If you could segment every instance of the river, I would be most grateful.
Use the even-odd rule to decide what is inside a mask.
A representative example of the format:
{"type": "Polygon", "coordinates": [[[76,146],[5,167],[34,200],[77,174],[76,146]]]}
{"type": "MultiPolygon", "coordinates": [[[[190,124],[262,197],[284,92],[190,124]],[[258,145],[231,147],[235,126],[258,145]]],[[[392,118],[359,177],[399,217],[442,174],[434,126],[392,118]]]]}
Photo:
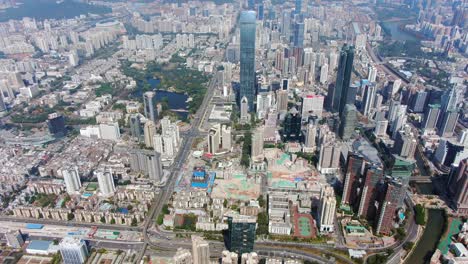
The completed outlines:
{"type": "Polygon", "coordinates": [[[401,41],[413,40],[417,40],[417,38],[413,35],[400,29],[400,25],[404,25],[408,22],[410,22],[409,20],[407,21],[403,21],[399,20],[401,21],[384,21],[380,22],[381,28],[387,30],[390,32],[392,40],[401,41]]]}

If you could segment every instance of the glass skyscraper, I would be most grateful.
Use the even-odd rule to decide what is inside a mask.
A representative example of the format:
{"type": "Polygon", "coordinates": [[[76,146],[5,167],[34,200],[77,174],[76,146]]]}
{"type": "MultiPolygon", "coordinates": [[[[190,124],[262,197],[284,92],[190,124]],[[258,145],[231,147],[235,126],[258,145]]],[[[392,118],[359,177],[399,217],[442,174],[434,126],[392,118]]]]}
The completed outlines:
{"type": "Polygon", "coordinates": [[[345,45],[341,50],[340,55],[336,81],[333,91],[332,89],[331,102],[330,109],[334,112],[342,113],[346,104],[354,104],[354,98],[347,93],[354,92],[350,87],[351,76],[353,68],[354,52],[354,47],[345,45]]]}
{"type": "Polygon", "coordinates": [[[234,217],[228,217],[228,234],[226,244],[229,251],[234,252],[240,255],[247,253],[253,252],[254,243],[256,235],[256,220],[254,217],[242,216],[238,216],[234,217]]]}
{"type": "Polygon", "coordinates": [[[242,11],[240,18],[240,94],[239,99],[245,96],[248,100],[249,107],[249,111],[254,111],[253,103],[255,100],[255,49],[256,27],[256,13],[253,11],[242,11]]]}

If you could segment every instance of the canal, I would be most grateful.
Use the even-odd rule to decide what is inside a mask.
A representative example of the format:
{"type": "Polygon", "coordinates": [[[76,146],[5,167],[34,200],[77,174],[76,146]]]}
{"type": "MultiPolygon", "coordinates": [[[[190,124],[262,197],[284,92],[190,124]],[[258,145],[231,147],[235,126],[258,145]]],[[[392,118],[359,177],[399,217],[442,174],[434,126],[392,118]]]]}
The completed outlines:
{"type": "Polygon", "coordinates": [[[423,264],[428,263],[438,244],[440,238],[442,234],[445,220],[443,210],[433,209],[427,210],[428,218],[424,232],[411,256],[407,260],[405,263],[416,264],[423,264]]]}

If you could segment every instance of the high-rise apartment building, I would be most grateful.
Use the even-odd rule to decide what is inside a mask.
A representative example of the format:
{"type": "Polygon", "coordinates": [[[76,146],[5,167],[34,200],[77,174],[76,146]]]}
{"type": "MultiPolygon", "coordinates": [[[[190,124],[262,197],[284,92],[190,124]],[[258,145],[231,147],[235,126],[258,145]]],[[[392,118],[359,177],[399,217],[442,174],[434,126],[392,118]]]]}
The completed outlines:
{"type": "Polygon", "coordinates": [[[393,181],[387,183],[385,188],[384,195],[379,208],[378,217],[375,222],[375,230],[377,234],[389,235],[392,231],[393,227],[394,219],[396,215],[396,211],[400,203],[399,202],[403,193],[403,186],[398,182],[393,181]]]}
{"type": "Polygon", "coordinates": [[[455,209],[457,213],[463,216],[468,216],[468,159],[464,159],[459,163],[454,172],[449,180],[449,192],[455,205],[455,209]]]}
{"type": "Polygon", "coordinates": [[[144,128],[144,140],[146,147],[154,147],[154,145],[153,138],[156,133],[156,126],[154,122],[150,120],[149,120],[145,123],[144,128]]]}
{"type": "Polygon", "coordinates": [[[99,186],[100,193],[105,196],[112,195],[115,191],[115,186],[113,177],[112,172],[110,169],[102,169],[102,168],[95,171],[95,174],[97,178],[99,186]]]}
{"type": "Polygon", "coordinates": [[[252,139],[251,156],[252,158],[257,157],[263,155],[264,135],[264,128],[262,127],[256,128],[252,135],[252,139]]]}
{"type": "Polygon", "coordinates": [[[303,97],[302,102],[302,119],[303,121],[307,120],[309,116],[317,116],[318,118],[322,118],[322,114],[324,101],[324,97],[320,95],[316,95],[310,94],[312,95],[307,95],[303,97]]]}
{"type": "Polygon", "coordinates": [[[193,260],[191,252],[189,250],[181,248],[178,248],[173,258],[174,264],[193,264],[193,260]]]}
{"type": "Polygon", "coordinates": [[[214,154],[218,153],[222,151],[230,151],[231,147],[231,129],[229,126],[221,124],[215,124],[210,130],[207,137],[208,137],[208,152],[214,154]]]}
{"type": "Polygon", "coordinates": [[[69,168],[65,168],[61,170],[62,172],[62,176],[63,176],[66,188],[68,194],[75,194],[78,192],[81,187],[81,182],[77,167],[71,167],[69,168]]]}
{"type": "Polygon", "coordinates": [[[138,114],[131,114],[129,120],[130,128],[130,132],[131,136],[134,140],[138,141],[142,140],[142,127],[140,117],[138,114]]]}
{"type": "Polygon", "coordinates": [[[397,132],[397,134],[394,145],[393,149],[394,153],[395,153],[400,156],[407,159],[414,159],[415,152],[417,148],[417,140],[414,134],[411,132],[409,127],[406,128],[408,129],[404,129],[397,132]]]}
{"type": "Polygon", "coordinates": [[[364,89],[364,94],[362,102],[362,111],[361,111],[364,116],[370,117],[371,111],[373,109],[374,105],[374,101],[376,97],[376,89],[375,85],[366,85],[364,89]]]}
{"type": "Polygon", "coordinates": [[[331,142],[325,142],[321,144],[320,149],[319,160],[317,168],[321,173],[332,173],[336,172],[339,168],[339,159],[341,151],[341,147],[338,142],[334,141],[329,141],[331,142]]]}
{"type": "Polygon", "coordinates": [[[363,174],[365,166],[365,162],[363,157],[350,153],[347,158],[346,168],[344,178],[342,199],[341,203],[343,206],[347,206],[354,207],[356,204],[359,195],[360,179],[363,174]]]}
{"type": "Polygon", "coordinates": [[[357,110],[355,105],[353,104],[347,104],[344,108],[344,109],[341,116],[339,129],[338,133],[341,139],[345,140],[349,140],[352,136],[356,128],[357,122],[357,110]]]}
{"type": "Polygon", "coordinates": [[[210,256],[209,243],[199,236],[192,235],[192,250],[193,264],[201,264],[210,263],[210,256]]]}
{"type": "Polygon", "coordinates": [[[133,171],[137,172],[141,172],[148,176],[150,180],[156,181],[160,181],[163,176],[163,172],[161,160],[161,155],[159,152],[155,151],[138,149],[130,150],[130,167],[133,171]]]}
{"type": "Polygon", "coordinates": [[[334,221],[336,205],[336,200],[333,188],[329,186],[322,188],[320,196],[319,217],[319,221],[318,221],[320,232],[327,233],[334,232],[334,221]]]}
{"type": "Polygon", "coordinates": [[[364,178],[362,185],[362,188],[360,198],[358,212],[358,216],[364,217],[364,218],[369,220],[373,220],[376,215],[377,206],[376,206],[375,202],[378,198],[381,188],[380,188],[383,181],[383,173],[382,169],[376,166],[371,165],[365,169],[364,178]]]}
{"type": "Polygon", "coordinates": [[[424,131],[433,130],[435,129],[440,115],[440,105],[438,104],[429,104],[424,114],[424,118],[422,124],[422,128],[424,131]]]}
{"type": "Polygon", "coordinates": [[[240,94],[240,98],[246,97],[248,101],[248,111],[254,111],[254,107],[253,104],[255,100],[255,83],[256,79],[255,74],[255,50],[256,28],[256,13],[253,11],[242,11],[239,19],[240,25],[240,94]]]}

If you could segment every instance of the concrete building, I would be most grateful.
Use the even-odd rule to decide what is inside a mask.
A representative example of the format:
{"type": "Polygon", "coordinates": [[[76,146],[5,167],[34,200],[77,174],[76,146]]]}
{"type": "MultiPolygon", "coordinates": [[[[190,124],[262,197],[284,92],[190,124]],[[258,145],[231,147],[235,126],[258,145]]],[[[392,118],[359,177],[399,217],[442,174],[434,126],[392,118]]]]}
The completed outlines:
{"type": "Polygon", "coordinates": [[[237,264],[239,259],[239,258],[238,254],[234,252],[230,252],[227,250],[223,250],[222,255],[221,264],[237,264]]]}
{"type": "Polygon", "coordinates": [[[130,133],[133,139],[137,141],[140,141],[142,138],[142,127],[140,117],[138,114],[132,114],[129,119],[130,129],[130,133]]]}
{"type": "Polygon", "coordinates": [[[220,124],[215,124],[210,130],[207,137],[208,137],[208,152],[214,154],[231,150],[232,145],[231,140],[232,142],[231,135],[231,129],[229,126],[220,124]]]}
{"type": "Polygon", "coordinates": [[[305,138],[304,148],[304,152],[314,152],[316,148],[317,128],[314,124],[308,124],[306,129],[305,138]]]}
{"type": "Polygon", "coordinates": [[[377,234],[389,235],[392,232],[394,220],[401,196],[403,194],[402,190],[403,188],[401,183],[395,182],[388,182],[386,185],[386,190],[385,190],[383,199],[380,205],[378,216],[375,222],[375,229],[377,234]]]}
{"type": "Polygon", "coordinates": [[[89,254],[85,241],[77,237],[64,237],[59,244],[59,249],[62,257],[63,263],[70,264],[84,264],[89,254]]]}
{"type": "Polygon", "coordinates": [[[318,222],[319,226],[320,232],[325,233],[329,233],[334,232],[334,221],[336,205],[336,200],[333,188],[328,186],[322,188],[320,197],[319,216],[320,218],[318,222]]]}
{"type": "Polygon", "coordinates": [[[118,122],[112,122],[114,123],[103,124],[99,124],[99,128],[101,137],[102,139],[111,140],[118,140],[120,137],[120,131],[119,127],[118,122]]]}
{"type": "Polygon", "coordinates": [[[307,95],[303,97],[302,102],[302,119],[303,121],[307,120],[309,116],[316,116],[320,119],[322,118],[322,114],[324,102],[324,96],[318,95],[307,95]]]}
{"type": "Polygon", "coordinates": [[[374,133],[376,137],[382,137],[386,135],[386,133],[388,125],[388,120],[385,119],[385,116],[383,112],[377,112],[375,119],[375,124],[374,133]]]}
{"type": "Polygon", "coordinates": [[[344,108],[341,116],[339,129],[338,133],[341,139],[345,140],[349,140],[352,136],[353,135],[357,125],[357,110],[354,104],[347,104],[344,108]]]}
{"type": "Polygon", "coordinates": [[[425,132],[434,130],[436,127],[437,122],[440,115],[440,105],[438,104],[429,104],[425,112],[423,121],[421,127],[425,132]]]}
{"type": "Polygon", "coordinates": [[[249,103],[248,98],[244,96],[244,97],[241,98],[240,105],[240,123],[242,124],[246,124],[250,122],[250,119],[251,117],[249,113],[249,103]]]}
{"type": "Polygon", "coordinates": [[[341,151],[341,147],[338,142],[334,141],[335,142],[327,142],[323,144],[321,144],[320,149],[319,160],[317,168],[321,173],[332,173],[336,172],[339,168],[339,159],[341,151]]]}
{"type": "Polygon", "coordinates": [[[257,253],[253,252],[249,253],[246,253],[242,254],[241,260],[241,264],[258,264],[260,260],[260,258],[257,253]]]}
{"type": "Polygon", "coordinates": [[[364,89],[364,94],[362,102],[362,106],[361,111],[364,116],[370,117],[371,114],[374,106],[374,101],[376,97],[376,89],[375,85],[366,85],[364,89]]]}
{"type": "Polygon", "coordinates": [[[278,90],[276,93],[276,97],[277,109],[279,113],[284,112],[286,112],[288,109],[288,91],[286,90],[278,90]]]}
{"type": "Polygon", "coordinates": [[[141,172],[149,177],[152,181],[160,181],[163,176],[163,171],[161,159],[161,154],[156,151],[137,149],[139,150],[135,149],[130,151],[130,168],[135,172],[141,172]]]}
{"type": "Polygon", "coordinates": [[[94,172],[98,180],[99,188],[101,194],[105,196],[112,195],[115,191],[115,186],[113,177],[112,172],[110,169],[100,169],[94,172]]]}
{"type": "Polygon", "coordinates": [[[449,193],[451,196],[454,203],[456,212],[463,216],[468,216],[468,160],[464,159],[459,163],[457,167],[453,167],[454,172],[449,174],[451,175],[449,182],[449,193]]]}
{"type": "Polygon", "coordinates": [[[417,144],[418,144],[417,140],[414,134],[410,131],[412,129],[409,127],[405,127],[405,129],[399,131],[397,134],[394,145],[393,149],[394,153],[404,158],[410,159],[414,159],[414,155],[417,148],[417,144]]]}
{"type": "Polygon", "coordinates": [[[193,264],[201,264],[210,263],[210,258],[209,243],[203,239],[204,238],[198,236],[192,235],[192,248],[193,264]]]}
{"type": "Polygon", "coordinates": [[[66,188],[68,194],[76,194],[79,190],[81,187],[81,182],[77,167],[69,167],[71,168],[62,169],[62,176],[63,176],[66,188]]]}

